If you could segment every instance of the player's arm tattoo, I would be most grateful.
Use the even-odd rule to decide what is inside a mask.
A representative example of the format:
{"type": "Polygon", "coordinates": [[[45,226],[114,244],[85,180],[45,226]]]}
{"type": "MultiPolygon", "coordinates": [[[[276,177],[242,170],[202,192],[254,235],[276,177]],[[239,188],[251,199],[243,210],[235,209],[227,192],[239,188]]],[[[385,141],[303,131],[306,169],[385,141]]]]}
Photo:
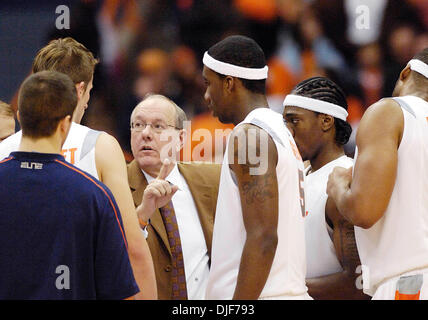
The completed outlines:
{"type": "Polygon", "coordinates": [[[360,261],[357,248],[354,231],[354,226],[344,219],[338,219],[337,224],[335,227],[335,233],[337,233],[336,237],[336,241],[339,241],[339,245],[335,248],[340,250],[339,256],[341,259],[341,263],[344,268],[354,273],[356,268],[359,264],[360,266],[360,261]]]}
{"type": "Polygon", "coordinates": [[[261,176],[254,176],[248,181],[243,182],[243,193],[245,196],[245,201],[250,205],[254,203],[254,202],[258,203],[262,203],[266,201],[270,201],[274,196],[271,190],[274,184],[274,178],[270,174],[266,174],[261,176]]]}
{"type": "Polygon", "coordinates": [[[260,204],[271,201],[276,197],[273,191],[277,189],[277,177],[271,172],[275,170],[276,164],[276,156],[268,160],[269,155],[268,153],[273,151],[274,146],[273,141],[269,141],[268,135],[260,129],[250,128],[247,127],[243,130],[237,132],[234,138],[234,142],[233,159],[235,164],[239,164],[239,166],[234,166],[233,171],[240,177],[241,185],[241,195],[246,204],[251,205],[256,203],[260,204]],[[256,163],[252,163],[249,156],[251,154],[260,157],[264,156],[267,158],[260,161],[267,161],[271,160],[265,173],[263,174],[253,174],[251,169],[258,168],[261,164],[260,162],[256,163]],[[245,146],[245,164],[241,160],[243,143],[245,146]],[[262,151],[261,144],[265,142],[268,146],[267,150],[262,151]],[[252,135],[255,143],[251,143],[250,135],[252,135]],[[261,155],[263,151],[265,154],[261,155]]]}
{"type": "Polygon", "coordinates": [[[360,265],[360,261],[355,238],[354,230],[354,226],[349,222],[339,213],[333,200],[329,197],[327,201],[326,210],[326,222],[333,227],[333,241],[337,256],[344,270],[355,273],[356,268],[360,265]]]}

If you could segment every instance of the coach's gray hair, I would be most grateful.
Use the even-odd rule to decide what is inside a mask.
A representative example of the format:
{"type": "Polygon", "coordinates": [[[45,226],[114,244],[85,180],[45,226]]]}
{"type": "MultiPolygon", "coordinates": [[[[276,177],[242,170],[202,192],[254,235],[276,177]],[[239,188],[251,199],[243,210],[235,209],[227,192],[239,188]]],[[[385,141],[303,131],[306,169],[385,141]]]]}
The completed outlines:
{"type": "Polygon", "coordinates": [[[130,117],[131,123],[132,126],[132,120],[136,109],[138,105],[150,98],[162,98],[166,100],[174,106],[175,108],[176,113],[175,118],[175,127],[178,129],[183,129],[184,127],[184,122],[187,121],[187,117],[183,109],[179,107],[176,103],[167,97],[163,95],[159,94],[147,93],[144,97],[142,101],[135,107],[130,117]]]}

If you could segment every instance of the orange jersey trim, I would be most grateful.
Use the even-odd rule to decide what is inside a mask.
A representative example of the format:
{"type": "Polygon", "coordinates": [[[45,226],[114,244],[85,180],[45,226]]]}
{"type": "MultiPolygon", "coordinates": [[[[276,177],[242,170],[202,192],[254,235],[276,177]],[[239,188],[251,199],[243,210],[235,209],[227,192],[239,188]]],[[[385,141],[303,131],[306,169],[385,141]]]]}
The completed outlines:
{"type": "Polygon", "coordinates": [[[116,209],[112,200],[108,193],[95,181],[90,177],[88,176],[83,172],[57,159],[55,159],[55,161],[80,174],[89,180],[93,183],[100,189],[102,190],[109,200],[110,203],[114,211],[116,219],[117,222],[123,238],[126,247],[128,250],[128,247],[124,232],[120,224],[116,209]]]}
{"type": "Polygon", "coordinates": [[[13,157],[8,157],[10,158],[6,158],[1,161],[0,160],[0,164],[3,163],[7,162],[8,161],[13,159],[13,157]]]}

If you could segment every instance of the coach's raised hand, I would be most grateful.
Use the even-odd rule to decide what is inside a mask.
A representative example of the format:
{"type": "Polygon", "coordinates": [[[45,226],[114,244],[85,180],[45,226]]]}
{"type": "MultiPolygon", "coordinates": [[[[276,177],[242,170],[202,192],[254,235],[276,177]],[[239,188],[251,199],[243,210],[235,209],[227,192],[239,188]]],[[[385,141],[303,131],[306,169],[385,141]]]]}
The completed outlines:
{"type": "Polygon", "coordinates": [[[156,179],[152,180],[148,185],[144,192],[142,202],[137,208],[136,210],[140,221],[147,222],[153,214],[155,210],[164,206],[170,201],[172,197],[178,189],[178,186],[172,185],[167,181],[165,179],[174,166],[176,164],[168,159],[165,159],[159,172],[159,174],[156,179]]]}

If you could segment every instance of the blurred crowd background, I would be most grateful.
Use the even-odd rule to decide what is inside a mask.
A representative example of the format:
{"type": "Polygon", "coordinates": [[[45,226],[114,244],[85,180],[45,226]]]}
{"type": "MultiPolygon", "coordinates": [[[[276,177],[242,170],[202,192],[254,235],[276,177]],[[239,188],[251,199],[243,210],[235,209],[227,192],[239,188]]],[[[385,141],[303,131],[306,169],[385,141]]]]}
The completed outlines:
{"type": "MultiPolygon", "coordinates": [[[[3,1],[0,5],[0,19],[7,17],[10,24],[0,22],[0,38],[2,50],[7,50],[0,58],[9,57],[14,63],[28,66],[27,73],[17,75],[8,64],[10,72],[21,81],[27,76],[31,62],[38,49],[54,38],[71,36],[89,48],[101,61],[97,67],[89,107],[83,119],[83,124],[112,134],[119,140],[129,161],[131,157],[129,141],[129,118],[132,110],[145,94],[152,92],[166,95],[184,109],[192,124],[192,130],[203,128],[212,131],[216,128],[232,128],[218,122],[207,110],[203,97],[205,88],[202,76],[202,54],[214,43],[231,34],[246,35],[256,40],[264,50],[269,68],[267,92],[271,108],[282,113],[282,101],[297,83],[306,78],[318,75],[328,76],[343,88],[348,97],[349,111],[348,120],[355,130],[362,115],[368,106],[383,97],[391,96],[397,78],[401,70],[415,53],[428,46],[428,1],[424,0],[114,0],[38,1],[52,16],[43,30],[38,29],[43,23],[24,28],[25,22],[35,18],[38,13],[33,2],[19,1],[3,1]],[[55,7],[61,4],[69,5],[71,21],[69,30],[55,29],[55,7]],[[28,40],[29,47],[22,43],[24,36],[44,32],[37,44],[28,40]],[[19,52],[27,49],[26,62],[19,61],[19,52]],[[364,18],[361,9],[362,4],[368,8],[369,17],[364,18]],[[11,23],[19,23],[18,30],[10,30],[11,23]],[[19,42],[19,47],[11,41],[19,42]]],[[[16,111],[16,92],[19,87],[19,82],[9,96],[0,96],[0,100],[11,102],[16,111]]],[[[354,148],[354,134],[347,146],[347,152],[352,155],[354,148]]],[[[2,82],[11,79],[5,69],[1,73],[2,82]]]]}

